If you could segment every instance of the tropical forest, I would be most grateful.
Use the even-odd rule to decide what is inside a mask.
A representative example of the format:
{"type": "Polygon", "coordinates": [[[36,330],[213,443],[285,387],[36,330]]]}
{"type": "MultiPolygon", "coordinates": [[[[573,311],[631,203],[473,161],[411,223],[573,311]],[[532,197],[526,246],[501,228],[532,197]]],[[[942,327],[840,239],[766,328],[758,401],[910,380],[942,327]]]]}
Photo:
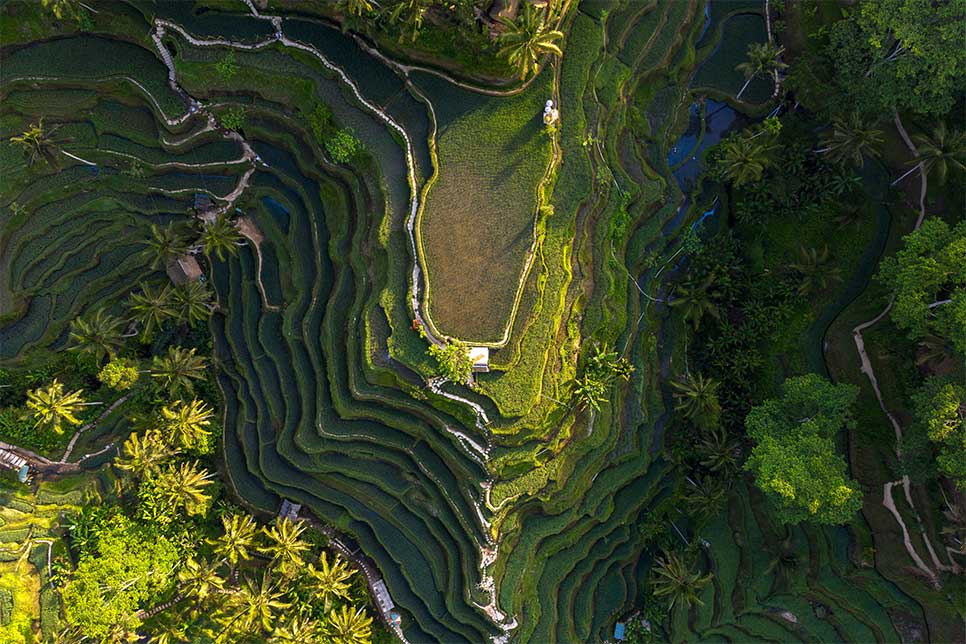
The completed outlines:
{"type": "Polygon", "coordinates": [[[966,0],[0,0],[0,644],[325,644],[966,643],[966,0]]]}

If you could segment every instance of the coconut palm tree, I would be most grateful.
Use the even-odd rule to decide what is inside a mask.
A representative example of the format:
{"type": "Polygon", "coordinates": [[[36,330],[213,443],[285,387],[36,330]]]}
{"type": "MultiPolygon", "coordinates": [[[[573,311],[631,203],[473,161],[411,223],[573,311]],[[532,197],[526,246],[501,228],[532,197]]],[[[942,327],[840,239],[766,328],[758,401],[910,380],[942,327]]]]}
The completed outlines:
{"type": "Polygon", "coordinates": [[[944,121],[940,121],[933,130],[932,135],[913,135],[913,140],[917,147],[918,153],[913,163],[922,165],[924,171],[928,174],[934,174],[940,185],[944,185],[950,169],[961,171],[966,171],[966,131],[950,132],[944,121]]]}
{"type": "Polygon", "coordinates": [[[33,123],[19,136],[11,137],[10,142],[21,147],[27,156],[28,164],[31,166],[40,159],[44,159],[51,166],[55,168],[59,166],[56,154],[59,150],[59,141],[55,140],[52,136],[60,127],[45,128],[43,117],[37,123],[33,123]]]}
{"type": "Polygon", "coordinates": [[[728,138],[720,144],[720,151],[716,165],[722,179],[731,182],[737,187],[760,181],[764,173],[773,163],[772,153],[775,147],[772,137],[763,137],[755,138],[744,135],[736,135],[728,138]]]}
{"type": "Polygon", "coordinates": [[[535,10],[531,3],[523,3],[523,10],[514,21],[500,19],[505,28],[499,39],[501,46],[498,55],[507,59],[510,64],[519,71],[521,82],[531,73],[539,68],[539,57],[543,54],[562,56],[563,52],[555,41],[563,38],[563,31],[549,29],[544,14],[535,10]]]}
{"type": "Polygon", "coordinates": [[[718,478],[707,476],[686,480],[684,491],[681,498],[692,516],[701,521],[716,517],[727,500],[727,489],[718,478]]]}
{"type": "Polygon", "coordinates": [[[825,147],[818,152],[826,153],[834,163],[850,163],[857,167],[862,166],[865,157],[875,158],[879,157],[879,149],[883,141],[882,131],[874,127],[868,126],[857,112],[853,112],[847,118],[839,117],[834,118],[831,130],[825,132],[822,137],[825,147]]]}
{"type": "Polygon", "coordinates": [[[814,248],[807,248],[799,246],[799,261],[788,266],[799,275],[801,280],[798,289],[800,295],[806,295],[824,290],[833,284],[842,280],[840,269],[828,267],[829,251],[827,245],[820,251],[814,248]]]}
{"type": "Polygon", "coordinates": [[[32,412],[35,419],[35,427],[46,426],[58,433],[62,432],[62,423],[66,422],[72,425],[80,425],[82,421],[75,416],[83,407],[92,404],[85,402],[82,396],[83,391],[79,389],[71,393],[65,393],[63,385],[56,378],[45,388],[40,388],[28,391],[26,405],[32,412]]]}
{"type": "Polygon", "coordinates": [[[80,9],[81,3],[77,0],[41,0],[41,5],[44,9],[49,11],[59,20],[67,18],[77,18],[80,14],[80,9]]]}
{"type": "Polygon", "coordinates": [[[72,320],[69,329],[69,350],[91,355],[100,363],[106,358],[115,359],[118,350],[123,346],[124,339],[123,330],[124,323],[121,319],[111,315],[102,308],[90,314],[72,320]]]}
{"type": "Polygon", "coordinates": [[[183,391],[193,392],[193,380],[203,380],[206,374],[207,360],[202,356],[195,355],[196,349],[186,350],[176,346],[170,346],[166,355],[153,357],[151,372],[152,377],[160,379],[164,387],[173,394],[183,391]]]}
{"type": "Polygon", "coordinates": [[[401,26],[400,43],[404,40],[408,31],[410,42],[415,42],[421,30],[425,14],[430,4],[427,0],[400,0],[393,6],[389,6],[387,13],[390,23],[401,26]]]}
{"type": "Polygon", "coordinates": [[[158,430],[150,430],[141,435],[132,432],[124,443],[122,449],[121,454],[115,461],[116,467],[130,472],[139,478],[155,473],[160,469],[161,464],[178,453],[177,449],[168,444],[158,430]]]}
{"type": "Polygon", "coordinates": [[[206,428],[210,423],[215,413],[203,402],[196,399],[186,404],[179,400],[169,406],[162,407],[161,416],[164,431],[168,433],[168,439],[172,444],[187,447],[194,445],[207,436],[209,432],[206,428]]]}
{"type": "Polygon", "coordinates": [[[332,609],[329,613],[326,628],[327,634],[333,644],[367,644],[371,638],[371,631],[372,617],[368,616],[364,608],[352,608],[344,603],[340,609],[332,609]]]}
{"type": "Polygon", "coordinates": [[[242,241],[242,237],[235,224],[225,214],[220,214],[212,221],[204,221],[200,236],[199,242],[208,256],[216,256],[219,261],[225,261],[226,255],[233,255],[237,253],[238,247],[242,241]]]}
{"type": "Polygon", "coordinates": [[[673,380],[669,382],[675,390],[673,395],[677,401],[675,408],[702,429],[712,429],[717,426],[721,411],[720,403],[717,394],[720,384],[712,378],[706,378],[700,374],[688,374],[682,381],[673,380]]]}
{"type": "Polygon", "coordinates": [[[340,0],[339,5],[341,12],[354,16],[359,17],[363,15],[372,13],[373,9],[372,1],[368,0],[340,0]]]}
{"type": "Polygon", "coordinates": [[[138,321],[141,326],[141,338],[147,342],[152,336],[154,331],[162,326],[164,321],[176,315],[176,310],[172,301],[172,295],[170,287],[166,284],[158,287],[154,287],[142,283],[140,293],[131,293],[126,304],[132,318],[138,321]]]}
{"type": "Polygon", "coordinates": [[[183,323],[191,325],[199,321],[206,320],[211,312],[210,302],[211,294],[208,288],[201,281],[190,281],[175,288],[172,295],[172,303],[176,314],[183,323]]]}
{"type": "Polygon", "coordinates": [[[588,369],[582,376],[574,380],[574,386],[571,394],[579,408],[589,407],[596,411],[600,411],[600,405],[609,401],[605,396],[607,392],[607,383],[595,373],[588,369]]]}
{"type": "Polygon", "coordinates": [[[695,572],[676,554],[672,552],[658,558],[654,567],[653,595],[668,598],[671,610],[676,605],[684,604],[689,607],[695,604],[704,605],[699,596],[701,591],[714,576],[710,573],[705,575],[695,572]]]}
{"type": "Polygon", "coordinates": [[[218,573],[218,562],[198,561],[190,556],[178,572],[178,579],[181,591],[185,596],[193,598],[201,602],[208,600],[211,596],[224,588],[225,581],[218,573]]]}
{"type": "Polygon", "coordinates": [[[230,565],[233,573],[238,564],[250,558],[250,550],[256,546],[256,537],[257,525],[251,516],[234,514],[230,517],[226,516],[221,517],[224,533],[215,540],[208,539],[208,543],[213,546],[214,552],[230,565]]]}
{"type": "Polygon", "coordinates": [[[210,479],[214,476],[196,462],[186,462],[179,465],[170,464],[155,475],[155,484],[166,504],[171,509],[183,507],[188,515],[192,516],[205,513],[211,498],[205,490],[212,483],[210,479]]]}
{"type": "Polygon", "coordinates": [[[716,319],[720,319],[720,314],[717,306],[714,301],[715,294],[713,290],[714,274],[710,275],[700,284],[690,281],[681,285],[676,289],[674,298],[669,306],[682,309],[685,320],[690,320],[696,332],[699,328],[702,319],[706,314],[716,319]]]}
{"type": "Polygon", "coordinates": [[[156,224],[151,224],[151,235],[144,243],[146,247],[143,252],[149,260],[150,267],[154,270],[164,269],[169,263],[188,252],[189,247],[179,227],[174,223],[170,223],[164,226],[160,226],[156,224]]]}
{"type": "Polygon", "coordinates": [[[789,66],[779,59],[784,51],[784,47],[779,47],[770,42],[750,44],[746,53],[748,60],[737,65],[735,69],[744,75],[746,81],[735,97],[738,101],[751,82],[757,77],[763,75],[772,75],[774,80],[777,93],[779,85],[779,71],[789,66]]]}
{"type": "Polygon", "coordinates": [[[317,569],[314,564],[310,563],[307,570],[309,580],[312,581],[313,595],[322,597],[324,610],[329,610],[334,599],[349,599],[350,580],[355,573],[346,562],[336,555],[330,565],[326,552],[323,552],[319,560],[319,565],[317,569]]]}
{"type": "Polygon", "coordinates": [[[279,564],[285,572],[294,572],[302,563],[302,553],[310,549],[310,544],[300,538],[306,528],[305,524],[293,521],[287,518],[281,518],[275,525],[268,527],[263,527],[263,531],[270,541],[262,550],[272,557],[273,564],[279,564]]]}
{"type": "Polygon", "coordinates": [[[235,626],[250,636],[256,633],[271,631],[276,618],[276,612],[290,607],[290,603],[282,601],[283,593],[272,582],[270,573],[265,573],[257,585],[250,579],[245,580],[242,588],[230,596],[226,627],[235,626]]]}
{"type": "Polygon", "coordinates": [[[740,442],[736,439],[731,438],[726,430],[718,428],[711,431],[704,435],[698,443],[696,449],[700,464],[712,472],[718,472],[729,474],[736,472],[738,468],[738,460],[741,449],[740,442]]]}
{"type": "Polygon", "coordinates": [[[295,614],[284,624],[276,626],[268,640],[269,644],[301,644],[324,641],[322,634],[322,626],[318,621],[304,615],[295,614]]]}

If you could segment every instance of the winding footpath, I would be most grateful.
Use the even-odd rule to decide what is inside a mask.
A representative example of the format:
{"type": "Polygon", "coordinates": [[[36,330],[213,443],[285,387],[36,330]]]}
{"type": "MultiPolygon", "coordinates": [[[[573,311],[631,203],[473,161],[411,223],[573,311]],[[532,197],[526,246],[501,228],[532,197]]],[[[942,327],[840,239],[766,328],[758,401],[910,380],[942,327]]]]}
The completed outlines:
{"type": "MultiPolygon", "coordinates": [[[[924,525],[920,515],[913,501],[911,493],[911,483],[908,476],[904,476],[898,480],[883,484],[883,505],[896,520],[902,533],[904,546],[919,571],[928,577],[936,589],[940,586],[937,571],[952,571],[954,567],[941,563],[927,534],[923,528],[919,532],[935,570],[929,567],[917,550],[911,539],[909,530],[895,503],[893,493],[894,487],[901,486],[907,504],[914,514],[916,521],[920,526],[924,525]]],[[[867,353],[862,333],[882,320],[890,311],[894,302],[894,296],[882,311],[875,317],[856,326],[852,331],[855,344],[861,363],[860,371],[869,379],[879,406],[892,425],[895,433],[895,453],[898,459],[902,457],[901,446],[903,438],[902,426],[894,414],[890,412],[886,405],[871,361],[867,353]]],[[[918,229],[925,217],[925,199],[927,192],[927,175],[919,163],[921,182],[919,209],[919,215],[913,230],[918,229]]],[[[917,149],[896,114],[894,119],[897,130],[914,157],[918,155],[917,149]]]]}

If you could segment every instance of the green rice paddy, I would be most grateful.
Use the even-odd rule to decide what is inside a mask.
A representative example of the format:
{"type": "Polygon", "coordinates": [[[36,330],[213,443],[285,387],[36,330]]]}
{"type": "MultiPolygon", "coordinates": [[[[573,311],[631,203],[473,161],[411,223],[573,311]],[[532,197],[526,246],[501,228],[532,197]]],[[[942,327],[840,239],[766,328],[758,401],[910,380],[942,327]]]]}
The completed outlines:
{"type": "MultiPolygon", "coordinates": [[[[412,642],[482,642],[508,632],[513,642],[593,642],[609,637],[618,618],[645,602],[653,536],[641,528],[668,499],[670,464],[658,455],[668,417],[661,387],[673,359],[681,360],[680,323],[645,297],[691,221],[674,217],[681,195],[665,159],[676,123],[705,89],[733,97],[743,81],[735,69],[749,43],[762,39],[762,19],[748,2],[731,16],[712,1],[711,25],[701,36],[705,5],[697,0],[614,1],[572,3],[565,17],[566,54],[517,94],[488,96],[425,72],[402,73],[365,53],[352,38],[306,17],[283,20],[282,34],[327,60],[279,42],[234,54],[240,72],[226,81],[213,71],[227,47],[194,45],[169,29],[179,86],[196,100],[246,111],[241,135],[262,162],[240,164],[241,144],[216,130],[207,131],[167,80],[167,71],[148,36],[155,17],[173,21],[198,40],[225,38],[249,45],[273,36],[270,22],[251,17],[243,4],[229,11],[191,12],[189,3],[115,2],[107,8],[128,31],[74,34],[4,50],[0,92],[0,171],[4,176],[0,224],[0,365],[27,349],[61,346],[70,320],[96,307],[115,308],[136,282],[161,278],[139,254],[151,223],[186,219],[195,192],[229,195],[249,168],[255,169],[236,203],[264,239],[204,268],[220,304],[210,323],[225,410],[223,444],[225,472],[240,501],[273,515],[283,497],[304,504],[316,517],[350,534],[383,575],[412,642]],[[457,401],[425,388],[436,369],[413,322],[411,275],[416,261],[423,269],[423,310],[440,335],[493,344],[490,373],[477,375],[474,388],[443,386],[457,401]],[[599,413],[577,410],[569,398],[578,367],[595,343],[617,348],[636,367],[631,380],[614,385],[599,413]],[[61,168],[28,168],[8,139],[40,116],[63,129],[62,149],[95,163],[97,170],[64,156],[61,168]],[[335,164],[313,135],[305,116],[320,101],[364,143],[366,153],[346,164],[335,164]],[[558,96],[562,127],[551,137],[542,132],[543,104],[558,96]],[[500,620],[482,610],[492,598],[480,584],[491,579],[500,620]],[[420,207],[413,241],[406,229],[414,194],[420,207]],[[132,157],[146,168],[143,177],[128,173],[132,157]],[[487,412],[482,423],[466,400],[487,412]],[[556,144],[564,162],[552,164],[556,144]]],[[[892,614],[922,620],[918,605],[876,570],[856,563],[853,530],[782,530],[752,489],[744,491],[701,536],[715,579],[702,605],[675,617],[674,641],[898,641],[892,614]],[[785,538],[803,546],[793,568],[775,568],[785,538]]],[[[771,83],[755,81],[744,96],[753,103],[769,98],[771,83]]]]}

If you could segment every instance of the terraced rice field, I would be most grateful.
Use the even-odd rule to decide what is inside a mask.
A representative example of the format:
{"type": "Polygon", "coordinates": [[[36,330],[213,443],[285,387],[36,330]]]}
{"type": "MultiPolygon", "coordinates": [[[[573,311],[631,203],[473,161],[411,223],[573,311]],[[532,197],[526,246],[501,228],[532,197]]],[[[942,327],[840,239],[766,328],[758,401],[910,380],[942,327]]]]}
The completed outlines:
{"type": "MultiPolygon", "coordinates": [[[[608,637],[617,618],[643,603],[654,535],[640,528],[668,502],[670,465],[660,455],[668,401],[661,387],[680,351],[679,331],[653,302],[661,267],[676,253],[680,234],[696,215],[685,208],[667,155],[708,72],[724,27],[758,16],[725,18],[698,0],[572,2],[564,20],[568,52],[521,92],[510,96],[483,95],[434,75],[389,66],[335,29],[302,17],[274,22],[246,8],[193,13],[188,4],[133,1],[110,4],[99,22],[116,14],[124,30],[31,43],[27,34],[3,56],[0,164],[5,183],[0,246],[0,361],[28,347],[61,345],[68,321],[95,306],[115,306],[137,281],[157,279],[139,253],[151,223],[185,220],[195,193],[210,193],[218,206],[242,211],[264,239],[204,268],[220,305],[210,324],[226,406],[223,441],[225,469],[240,500],[271,515],[286,497],[355,538],[384,576],[410,642],[480,642],[508,634],[516,642],[590,642],[608,637]],[[424,312],[440,334],[501,344],[475,388],[425,386],[434,368],[411,321],[424,312]],[[578,412],[566,402],[579,360],[595,342],[618,348],[636,367],[630,382],[615,385],[599,413],[578,412]],[[62,168],[29,171],[7,140],[39,115],[62,127],[63,149],[95,165],[62,157],[62,168]],[[337,165],[314,138],[304,115],[320,101],[365,144],[365,156],[337,165]],[[242,107],[246,121],[238,137],[206,125],[205,112],[188,113],[188,97],[222,108],[242,107]],[[553,142],[539,130],[543,102],[558,98],[563,123],[553,142]],[[150,36],[163,18],[176,82],[150,36]],[[228,82],[212,70],[231,47],[240,72],[228,82]],[[565,162],[545,177],[555,145],[565,162]],[[144,165],[144,177],[126,172],[132,158],[144,165]],[[553,214],[537,213],[538,188],[553,214]]],[[[896,641],[891,615],[920,619],[915,604],[874,570],[855,564],[847,531],[793,531],[785,537],[754,496],[752,504],[737,500],[703,537],[716,578],[701,608],[675,618],[674,641],[896,641]],[[771,566],[785,538],[808,544],[808,556],[786,571],[771,566]]],[[[723,72],[713,88],[732,96],[741,84],[723,72]]],[[[728,35],[742,52],[752,37],[740,30],[728,35]]]]}

